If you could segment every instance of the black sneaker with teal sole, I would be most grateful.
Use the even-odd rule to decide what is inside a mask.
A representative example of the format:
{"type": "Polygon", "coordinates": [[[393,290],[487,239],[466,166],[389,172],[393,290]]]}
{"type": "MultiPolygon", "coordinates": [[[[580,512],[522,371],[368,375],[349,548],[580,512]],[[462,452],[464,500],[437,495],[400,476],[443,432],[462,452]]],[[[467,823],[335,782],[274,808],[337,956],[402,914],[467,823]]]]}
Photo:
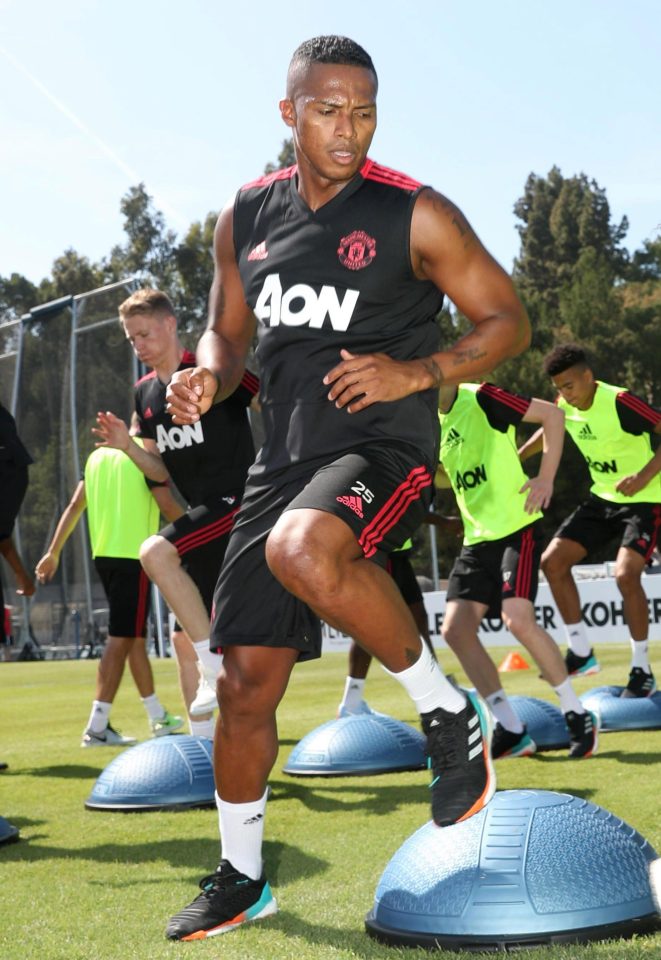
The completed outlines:
{"type": "Polygon", "coordinates": [[[580,714],[570,710],[564,715],[570,736],[569,759],[587,758],[596,754],[598,746],[599,718],[597,714],[589,711],[580,714]]]}
{"type": "Polygon", "coordinates": [[[208,938],[230,931],[245,923],[272,915],[277,913],[277,903],[264,876],[258,880],[254,880],[238,872],[228,860],[222,860],[216,872],[200,880],[201,893],[186,907],[169,921],[166,931],[166,938],[173,940],[190,941],[208,938]]]}
{"type": "Polygon", "coordinates": [[[467,703],[463,710],[455,714],[440,708],[421,715],[422,727],[427,737],[428,765],[434,777],[430,785],[432,793],[432,815],[434,821],[440,828],[467,819],[485,807],[495,792],[496,780],[491,753],[492,720],[490,712],[485,702],[474,692],[465,692],[467,703]]]}
{"type": "Polygon", "coordinates": [[[510,731],[497,722],[494,729],[491,750],[493,759],[522,757],[534,755],[537,748],[535,743],[528,733],[525,727],[519,732],[510,731]]]}
{"type": "Polygon", "coordinates": [[[629,679],[627,685],[623,690],[620,696],[625,699],[644,698],[651,696],[655,693],[657,688],[655,679],[652,673],[648,673],[641,668],[637,667],[633,667],[630,672],[629,679]]]}
{"type": "Polygon", "coordinates": [[[569,676],[587,675],[586,676],[595,674],[600,671],[600,666],[594,654],[593,649],[590,649],[588,656],[580,656],[575,653],[569,647],[564,658],[569,676]]]}

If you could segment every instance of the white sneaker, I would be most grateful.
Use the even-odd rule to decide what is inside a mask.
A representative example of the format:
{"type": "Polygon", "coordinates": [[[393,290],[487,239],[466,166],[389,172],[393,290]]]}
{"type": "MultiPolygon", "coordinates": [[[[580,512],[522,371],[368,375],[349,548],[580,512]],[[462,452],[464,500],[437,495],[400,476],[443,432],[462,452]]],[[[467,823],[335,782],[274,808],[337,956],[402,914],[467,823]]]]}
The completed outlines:
{"type": "Polygon", "coordinates": [[[374,711],[368,705],[365,700],[361,700],[353,709],[349,709],[346,705],[339,705],[337,712],[337,719],[358,715],[374,714],[374,711]]]}
{"type": "Polygon", "coordinates": [[[188,713],[192,717],[208,714],[219,707],[216,695],[216,677],[212,671],[205,670],[204,666],[198,661],[198,671],[200,675],[200,679],[196,695],[189,708],[188,713]]]}
{"type": "Polygon", "coordinates": [[[104,731],[99,732],[95,732],[88,728],[84,732],[81,742],[81,747],[86,748],[95,747],[118,746],[128,746],[136,743],[137,739],[133,737],[125,737],[108,724],[104,731]]]}

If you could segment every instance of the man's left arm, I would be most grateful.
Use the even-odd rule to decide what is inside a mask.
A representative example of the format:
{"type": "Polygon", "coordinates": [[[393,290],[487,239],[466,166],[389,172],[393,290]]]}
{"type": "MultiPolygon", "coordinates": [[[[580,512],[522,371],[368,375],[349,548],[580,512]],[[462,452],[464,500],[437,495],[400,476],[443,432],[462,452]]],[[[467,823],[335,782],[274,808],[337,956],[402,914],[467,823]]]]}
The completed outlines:
{"type": "Polygon", "coordinates": [[[429,357],[406,361],[396,361],[384,354],[354,355],[345,350],[341,351],[341,362],[326,375],[324,382],[330,386],[328,398],[353,414],[375,402],[392,401],[422,390],[481,378],[503,361],[518,354],[528,347],[531,335],[528,317],[509,276],[484,248],[460,210],[450,200],[427,188],[418,197],[413,213],[411,229],[411,259],[415,274],[421,280],[429,280],[445,293],[472,324],[473,329],[452,346],[429,357]]]}
{"type": "MultiPolygon", "coordinates": [[[[648,432],[652,434],[661,435],[661,412],[634,395],[626,391],[617,396],[616,401],[618,416],[624,429],[637,434],[648,432]]],[[[622,478],[617,484],[615,489],[627,496],[632,496],[644,489],[661,471],[661,446],[660,444],[653,456],[638,472],[622,478]]]]}

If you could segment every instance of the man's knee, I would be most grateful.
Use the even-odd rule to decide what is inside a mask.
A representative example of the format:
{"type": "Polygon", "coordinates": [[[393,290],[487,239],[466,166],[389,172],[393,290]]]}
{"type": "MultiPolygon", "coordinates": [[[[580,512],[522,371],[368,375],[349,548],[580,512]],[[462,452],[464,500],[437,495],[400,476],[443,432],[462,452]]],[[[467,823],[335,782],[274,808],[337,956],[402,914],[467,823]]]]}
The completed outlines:
{"type": "Polygon", "coordinates": [[[148,538],[142,544],[140,550],[140,559],[141,563],[145,569],[154,569],[165,562],[176,560],[178,563],[179,557],[176,548],[173,544],[160,535],[156,534],[148,538]]]}
{"type": "Polygon", "coordinates": [[[321,536],[314,523],[302,523],[296,516],[284,514],[269,535],[266,545],[266,559],[270,570],[285,588],[298,597],[313,603],[315,597],[330,597],[339,586],[341,581],[341,559],[336,551],[331,548],[325,537],[321,536]]]}
{"type": "Polygon", "coordinates": [[[615,577],[618,588],[622,595],[626,595],[639,589],[641,581],[641,572],[630,566],[617,566],[615,573],[615,577]]]}
{"type": "Polygon", "coordinates": [[[571,570],[572,564],[559,547],[552,542],[546,549],[542,555],[540,563],[541,569],[548,580],[552,580],[565,575],[571,570]]]}

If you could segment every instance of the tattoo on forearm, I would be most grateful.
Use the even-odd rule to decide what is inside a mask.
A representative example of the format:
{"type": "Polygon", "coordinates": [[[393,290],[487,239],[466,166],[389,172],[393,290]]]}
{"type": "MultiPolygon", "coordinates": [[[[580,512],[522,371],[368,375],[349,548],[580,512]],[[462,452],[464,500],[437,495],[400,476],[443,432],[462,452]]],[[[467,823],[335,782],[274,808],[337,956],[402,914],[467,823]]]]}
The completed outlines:
{"type": "Polygon", "coordinates": [[[452,365],[456,367],[468,363],[472,363],[481,360],[487,356],[487,351],[483,350],[478,347],[473,347],[455,351],[453,356],[452,365]]]}
{"type": "Polygon", "coordinates": [[[442,384],[444,379],[441,371],[437,363],[432,357],[422,359],[422,365],[432,379],[432,388],[439,388],[442,384]]]}

